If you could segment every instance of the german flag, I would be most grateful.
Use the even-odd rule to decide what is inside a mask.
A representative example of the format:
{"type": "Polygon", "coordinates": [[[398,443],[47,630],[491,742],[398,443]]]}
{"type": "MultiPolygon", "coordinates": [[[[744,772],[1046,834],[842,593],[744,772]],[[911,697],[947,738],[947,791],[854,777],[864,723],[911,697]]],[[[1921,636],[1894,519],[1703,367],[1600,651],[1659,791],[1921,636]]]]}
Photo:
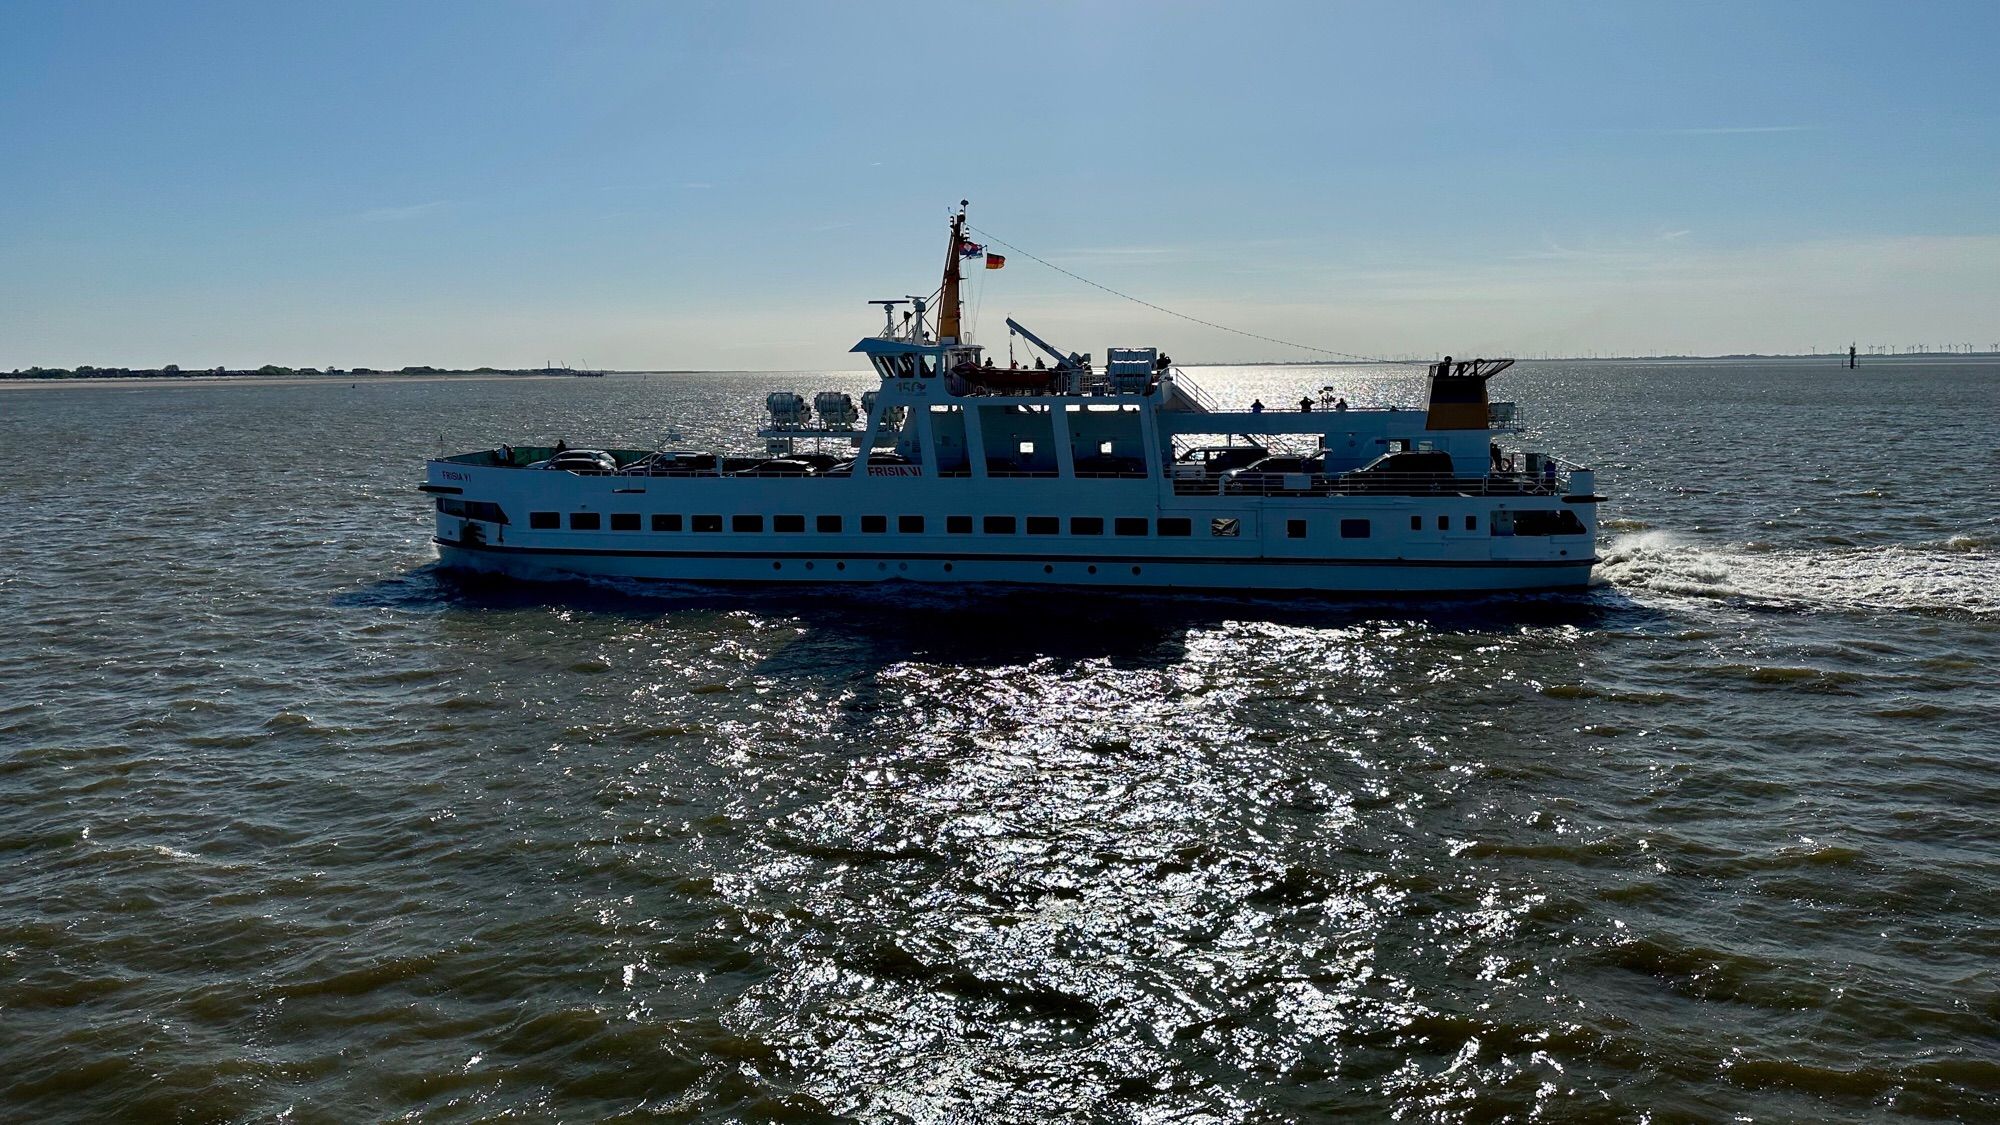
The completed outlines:
{"type": "Polygon", "coordinates": [[[1004,256],[996,253],[987,252],[985,256],[985,268],[990,270],[995,269],[1000,269],[1004,267],[1006,260],[1004,256]]]}

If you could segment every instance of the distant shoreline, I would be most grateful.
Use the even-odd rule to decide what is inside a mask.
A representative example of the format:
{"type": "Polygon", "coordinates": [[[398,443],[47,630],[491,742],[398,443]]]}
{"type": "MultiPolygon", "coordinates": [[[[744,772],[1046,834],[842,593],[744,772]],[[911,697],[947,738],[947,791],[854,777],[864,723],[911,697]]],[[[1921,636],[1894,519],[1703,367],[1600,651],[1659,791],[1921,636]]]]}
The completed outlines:
{"type": "MultiPolygon", "coordinates": [[[[325,371],[280,369],[183,371],[110,369],[85,373],[0,373],[0,389],[79,385],[110,386],[296,385],[341,382],[358,383],[575,379],[612,375],[781,374],[773,369],[661,369],[578,372],[561,369],[425,369],[325,371]]],[[[1628,363],[1677,364],[1773,362],[1812,362],[1844,367],[1848,356],[1831,354],[1769,354],[1747,353],[1711,356],[1678,355],[1586,357],[1540,357],[1518,361],[1522,363],[1628,363]]],[[[1178,365],[1187,368],[1249,367],[1256,368],[1337,368],[1424,364],[1426,360],[1328,360],[1191,362],[1178,365]]],[[[1855,358],[1861,367],[1926,362],[2000,361],[2000,352],[1980,352],[1859,355],[1855,358]]]]}
{"type": "Polygon", "coordinates": [[[695,371],[621,372],[596,372],[589,375],[538,370],[512,371],[435,369],[421,372],[381,371],[328,373],[324,372],[267,373],[259,371],[243,371],[218,374],[211,371],[142,374],[126,373],[71,375],[33,375],[18,373],[0,373],[0,389],[85,385],[98,386],[265,386],[347,382],[351,384],[397,382],[563,380],[614,374],[689,374],[695,371]]]}

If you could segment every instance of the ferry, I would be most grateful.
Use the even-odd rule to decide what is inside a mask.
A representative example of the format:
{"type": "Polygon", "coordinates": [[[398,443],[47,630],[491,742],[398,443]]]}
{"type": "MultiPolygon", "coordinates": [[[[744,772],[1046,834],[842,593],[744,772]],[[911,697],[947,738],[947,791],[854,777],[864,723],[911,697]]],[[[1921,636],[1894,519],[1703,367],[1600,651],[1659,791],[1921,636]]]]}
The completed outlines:
{"type": "Polygon", "coordinates": [[[1596,562],[1596,485],[1592,469],[1523,445],[1514,403],[1490,401],[1487,385],[1512,359],[1445,360],[1429,365],[1425,408],[1353,407],[1327,390],[1286,408],[1224,408],[1156,348],[1111,347],[1103,361],[1055,347],[1010,318],[1008,330],[1041,351],[1032,364],[997,365],[970,337],[961,306],[962,264],[983,249],[969,240],[964,202],[952,215],[942,283],[934,305],[921,297],[879,301],[884,327],[854,345],[880,379],[857,403],[844,391],[768,393],[762,452],[509,445],[430,459],[421,489],[435,501],[435,545],[443,568],[533,581],[605,577],[703,583],[988,583],[1093,588],[1389,594],[1561,590],[1585,587],[1596,562]]]}

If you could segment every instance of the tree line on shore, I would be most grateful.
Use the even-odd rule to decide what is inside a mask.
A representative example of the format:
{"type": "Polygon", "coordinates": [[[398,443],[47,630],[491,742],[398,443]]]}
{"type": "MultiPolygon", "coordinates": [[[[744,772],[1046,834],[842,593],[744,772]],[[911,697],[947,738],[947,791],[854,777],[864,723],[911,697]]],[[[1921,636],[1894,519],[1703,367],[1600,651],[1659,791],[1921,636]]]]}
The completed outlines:
{"type": "Polygon", "coordinates": [[[20,379],[51,379],[234,377],[345,376],[467,374],[538,374],[538,369],[500,369],[489,367],[466,369],[440,368],[429,366],[407,366],[400,369],[377,369],[365,367],[346,369],[297,368],[269,365],[254,369],[230,369],[222,367],[186,369],[171,364],[157,368],[98,367],[83,364],[72,368],[50,368],[38,366],[15,369],[6,377],[20,379]]]}

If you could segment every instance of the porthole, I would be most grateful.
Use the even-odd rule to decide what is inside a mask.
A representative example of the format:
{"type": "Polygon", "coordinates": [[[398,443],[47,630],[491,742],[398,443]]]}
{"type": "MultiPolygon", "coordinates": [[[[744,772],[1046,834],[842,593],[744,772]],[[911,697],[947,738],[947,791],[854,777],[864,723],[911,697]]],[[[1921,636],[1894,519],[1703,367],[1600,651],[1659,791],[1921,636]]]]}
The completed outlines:
{"type": "Polygon", "coordinates": [[[898,567],[899,572],[907,572],[908,568],[907,562],[899,562],[898,567]]]}
{"type": "Polygon", "coordinates": [[[1135,577],[1141,574],[1141,568],[1138,566],[1133,566],[1131,572],[1135,577]]]}
{"type": "Polygon", "coordinates": [[[810,570],[814,569],[814,563],[809,561],[804,564],[805,569],[810,571],[810,570]]]}
{"type": "Polygon", "coordinates": [[[1097,573],[1097,567],[1094,565],[1090,565],[1087,569],[1088,573],[1093,575],[1097,573]]]}
{"type": "Polygon", "coordinates": [[[774,570],[782,570],[782,562],[774,561],[772,565],[774,570]]]}
{"type": "Polygon", "coordinates": [[[844,571],[845,567],[845,562],[836,562],[836,569],[840,571],[844,571]]]}
{"type": "Polygon", "coordinates": [[[1044,565],[1044,574],[1053,574],[1053,565],[1044,565]]]}
{"type": "Polygon", "coordinates": [[[944,572],[949,573],[953,571],[953,564],[948,562],[943,565],[944,572]]]}

